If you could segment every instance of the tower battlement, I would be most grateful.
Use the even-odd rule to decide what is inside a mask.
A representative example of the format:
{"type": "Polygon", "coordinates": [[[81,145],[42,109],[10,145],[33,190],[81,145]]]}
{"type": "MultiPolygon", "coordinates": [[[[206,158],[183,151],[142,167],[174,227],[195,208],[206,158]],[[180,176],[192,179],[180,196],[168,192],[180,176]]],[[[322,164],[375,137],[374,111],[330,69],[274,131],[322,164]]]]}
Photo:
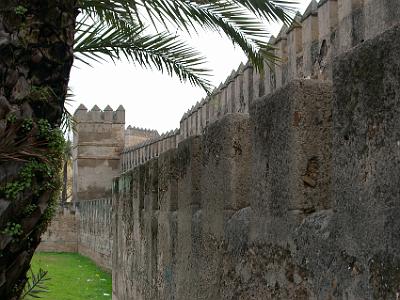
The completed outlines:
{"type": "Polygon", "coordinates": [[[125,124],[125,110],[121,104],[115,111],[108,105],[102,110],[95,104],[92,109],[88,110],[85,105],[81,104],[74,113],[74,117],[78,123],[108,123],[121,124],[125,124]]]}

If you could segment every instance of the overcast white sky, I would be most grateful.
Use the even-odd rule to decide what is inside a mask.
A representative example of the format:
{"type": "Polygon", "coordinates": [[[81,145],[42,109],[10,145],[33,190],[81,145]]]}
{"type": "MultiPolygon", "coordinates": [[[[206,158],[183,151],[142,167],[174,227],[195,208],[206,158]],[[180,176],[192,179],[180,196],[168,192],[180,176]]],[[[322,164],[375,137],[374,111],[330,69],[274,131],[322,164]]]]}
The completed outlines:
{"type": "MultiPolygon", "coordinates": [[[[67,108],[73,113],[81,102],[90,110],[96,103],[102,110],[109,104],[114,110],[121,104],[125,107],[126,115],[126,127],[129,125],[158,130],[160,134],[179,127],[179,122],[184,112],[206,95],[202,89],[191,86],[189,83],[182,83],[176,78],[171,78],[167,75],[154,71],[146,70],[128,63],[120,62],[116,64],[111,63],[93,64],[92,68],[82,64],[76,63],[71,72],[70,86],[75,96],[75,101],[67,108]]],[[[248,60],[239,48],[235,48],[229,40],[216,33],[207,32],[196,36],[192,36],[188,42],[206,56],[208,61],[207,67],[212,69],[212,82],[216,87],[228,77],[233,69],[237,69],[240,63],[248,60]]],[[[279,31],[281,25],[273,24],[268,26],[268,31],[276,35],[279,31]]],[[[311,0],[300,0],[299,11],[303,12],[311,0]]]]}

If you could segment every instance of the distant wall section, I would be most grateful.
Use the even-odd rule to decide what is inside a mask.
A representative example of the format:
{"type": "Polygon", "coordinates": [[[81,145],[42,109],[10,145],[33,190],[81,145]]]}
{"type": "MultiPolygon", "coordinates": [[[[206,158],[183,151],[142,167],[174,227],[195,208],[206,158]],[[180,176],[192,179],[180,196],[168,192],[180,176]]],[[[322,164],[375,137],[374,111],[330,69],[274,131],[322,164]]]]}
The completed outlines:
{"type": "Polygon", "coordinates": [[[154,130],[144,129],[130,126],[129,125],[125,131],[125,148],[134,146],[138,144],[142,143],[147,140],[152,139],[159,137],[158,131],[154,130]]]}
{"type": "Polygon", "coordinates": [[[78,212],[78,218],[77,218],[79,227],[78,246],[77,252],[92,259],[97,264],[106,270],[111,272],[111,252],[113,240],[111,227],[112,205],[111,197],[102,199],[82,201],[79,205],[78,212]]]}
{"type": "Polygon", "coordinates": [[[76,210],[69,206],[67,207],[63,207],[58,210],[56,214],[44,235],[41,236],[42,240],[37,250],[38,251],[65,252],[78,252],[78,245],[79,225],[77,221],[75,211],[76,210]]]}

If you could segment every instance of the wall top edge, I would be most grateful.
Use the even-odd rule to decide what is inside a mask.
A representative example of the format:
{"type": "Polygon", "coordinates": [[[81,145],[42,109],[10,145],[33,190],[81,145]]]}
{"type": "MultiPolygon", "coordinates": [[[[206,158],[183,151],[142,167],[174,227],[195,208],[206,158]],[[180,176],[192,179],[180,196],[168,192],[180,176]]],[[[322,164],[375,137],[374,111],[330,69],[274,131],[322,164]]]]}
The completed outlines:
{"type": "Polygon", "coordinates": [[[180,134],[180,130],[178,129],[174,129],[176,130],[171,130],[165,133],[164,133],[157,137],[151,138],[138,144],[128,147],[124,148],[122,152],[125,153],[126,153],[138,150],[146,146],[148,146],[162,141],[169,138],[178,136],[180,134]]]}

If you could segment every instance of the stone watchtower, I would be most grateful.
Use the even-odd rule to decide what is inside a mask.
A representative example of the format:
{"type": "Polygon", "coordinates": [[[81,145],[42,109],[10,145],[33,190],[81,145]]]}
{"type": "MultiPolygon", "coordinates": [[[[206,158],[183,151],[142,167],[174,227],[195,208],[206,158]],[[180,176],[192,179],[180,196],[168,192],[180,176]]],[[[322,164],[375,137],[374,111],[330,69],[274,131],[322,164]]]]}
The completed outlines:
{"type": "Polygon", "coordinates": [[[103,198],[111,196],[111,186],[112,178],[118,175],[120,170],[120,154],[124,147],[125,123],[125,109],[120,105],[115,112],[109,105],[102,112],[96,104],[89,112],[82,103],[75,112],[74,117],[77,123],[73,138],[73,201],[78,202],[88,200],[103,198]]]}

